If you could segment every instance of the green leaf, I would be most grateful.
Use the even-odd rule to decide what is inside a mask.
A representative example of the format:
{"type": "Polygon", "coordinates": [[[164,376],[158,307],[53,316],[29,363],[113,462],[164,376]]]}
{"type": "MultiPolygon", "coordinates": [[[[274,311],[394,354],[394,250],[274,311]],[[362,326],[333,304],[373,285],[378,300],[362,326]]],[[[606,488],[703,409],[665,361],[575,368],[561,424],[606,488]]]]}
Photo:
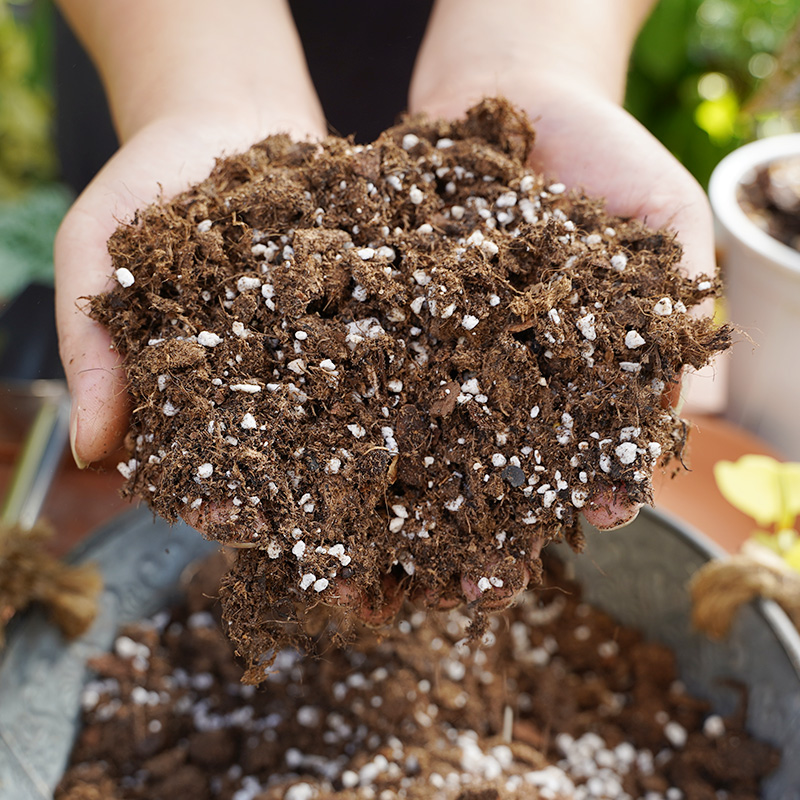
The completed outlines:
{"type": "Polygon", "coordinates": [[[687,33],[694,19],[698,0],[671,0],[667,2],[662,1],[656,7],[638,37],[634,53],[635,66],[652,79],[661,83],[673,82],[679,79],[686,63],[687,33]]]}

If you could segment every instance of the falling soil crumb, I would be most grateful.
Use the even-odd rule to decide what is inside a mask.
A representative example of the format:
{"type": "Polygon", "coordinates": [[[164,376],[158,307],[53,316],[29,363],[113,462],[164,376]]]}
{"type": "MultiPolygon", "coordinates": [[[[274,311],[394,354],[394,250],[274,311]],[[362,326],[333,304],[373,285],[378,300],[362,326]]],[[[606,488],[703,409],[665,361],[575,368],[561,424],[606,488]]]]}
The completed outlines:
{"type": "Polygon", "coordinates": [[[779,159],[755,171],[751,179],[742,183],[738,188],[738,200],[743,210],[754,223],[772,237],[795,249],[800,251],[800,157],[779,159]]]}
{"type": "Polygon", "coordinates": [[[121,632],[113,652],[92,661],[96,676],[83,690],[84,724],[55,800],[401,800],[537,800],[756,800],[761,780],[778,765],[777,753],[743,731],[744,709],[725,719],[711,712],[707,703],[691,697],[677,678],[673,653],[582,602],[578,587],[560,575],[560,566],[550,560],[541,590],[502,615],[489,618],[486,647],[476,650],[462,646],[469,619],[459,610],[439,614],[405,606],[397,626],[380,639],[366,629],[347,649],[330,648],[323,659],[306,659],[297,650],[281,650],[266,682],[259,688],[241,684],[242,671],[221,628],[218,603],[208,597],[219,583],[219,564],[208,563],[196,576],[183,605],[121,632]]]}
{"type": "Polygon", "coordinates": [[[126,366],[133,403],[129,460],[121,465],[127,495],[141,497],[169,521],[181,516],[213,539],[240,549],[239,561],[223,583],[222,602],[229,631],[249,666],[245,681],[263,681],[277,649],[288,642],[312,644],[304,611],[318,603],[349,606],[377,624],[391,618],[407,593],[429,606],[469,601],[475,639],[486,629],[486,612],[502,605],[538,573],[541,545],[562,537],[579,549],[578,511],[600,505],[650,501],[652,468],[682,453],[686,427],[663,399],[687,363],[697,369],[728,344],[729,332],[686,312],[721,287],[709,275],[690,279],[677,267],[682,251],[672,234],[606,214],[602,204],[533,173],[525,166],[535,136],[527,119],[503,100],[485,100],[457,123],[410,117],[365,147],[337,137],[312,145],[273,135],[244,154],[220,160],[208,179],[165,204],[150,206],[108,242],[117,281],[113,291],[91,300],[91,314],[108,328],[126,366]]]}

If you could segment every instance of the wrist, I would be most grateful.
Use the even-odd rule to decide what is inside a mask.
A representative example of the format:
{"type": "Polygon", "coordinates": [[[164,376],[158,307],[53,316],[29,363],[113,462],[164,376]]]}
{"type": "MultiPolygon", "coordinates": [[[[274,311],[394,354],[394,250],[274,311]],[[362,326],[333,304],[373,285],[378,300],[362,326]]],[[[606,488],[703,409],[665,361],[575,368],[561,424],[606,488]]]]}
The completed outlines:
{"type": "Polygon", "coordinates": [[[117,126],[123,144],[154,128],[170,127],[181,131],[188,136],[217,136],[241,141],[239,146],[246,147],[274,133],[287,133],[296,139],[318,139],[326,134],[324,115],[312,106],[301,104],[296,96],[288,98],[279,91],[246,92],[242,86],[233,91],[226,91],[223,85],[205,84],[206,92],[198,93],[193,85],[176,83],[172,86],[160,88],[157,96],[151,95],[146,108],[125,102],[118,109],[117,126]]]}
{"type": "Polygon", "coordinates": [[[487,97],[502,97],[524,111],[533,122],[538,134],[543,123],[551,120],[556,110],[572,104],[573,112],[586,102],[593,106],[604,104],[619,108],[620,104],[611,92],[603,91],[577,76],[564,72],[556,74],[548,71],[530,69],[509,74],[504,80],[487,80],[486,76],[477,72],[463,73],[455,80],[441,83],[440,87],[432,87],[427,94],[419,92],[411,99],[410,110],[414,113],[422,112],[433,118],[456,119],[463,117],[468,110],[487,97]]]}
{"type": "Polygon", "coordinates": [[[152,122],[174,115],[186,118],[230,117],[232,121],[253,118],[262,120],[277,117],[298,122],[289,126],[325,131],[324,117],[310,80],[302,50],[288,7],[283,0],[175,0],[165,3],[161,0],[59,0],[62,9],[98,68],[105,87],[118,135],[123,143],[152,122]]]}
{"type": "Polygon", "coordinates": [[[562,86],[622,104],[630,52],[639,28],[649,12],[653,0],[609,0],[603,3],[575,0],[554,3],[549,0],[506,0],[500,13],[487,14],[485,3],[480,0],[438,0],[417,62],[409,100],[411,111],[430,110],[433,105],[463,105],[462,111],[484,96],[503,95],[516,104],[528,106],[533,91],[547,92],[550,86],[562,86]]]}

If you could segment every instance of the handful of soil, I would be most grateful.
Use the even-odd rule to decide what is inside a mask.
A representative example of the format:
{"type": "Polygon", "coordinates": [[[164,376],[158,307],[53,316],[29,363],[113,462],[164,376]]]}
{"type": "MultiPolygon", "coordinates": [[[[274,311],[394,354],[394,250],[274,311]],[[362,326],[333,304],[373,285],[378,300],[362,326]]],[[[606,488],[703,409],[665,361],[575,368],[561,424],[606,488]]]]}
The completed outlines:
{"type": "Polygon", "coordinates": [[[237,564],[222,585],[222,602],[230,632],[248,663],[247,681],[262,681],[276,646],[314,636],[304,610],[319,602],[351,605],[383,621],[409,591],[434,606],[469,599],[478,620],[538,573],[541,544],[563,537],[579,548],[578,512],[594,498],[618,495],[637,503],[650,500],[652,468],[681,453],[686,428],[662,400],[687,363],[698,369],[729,343],[729,330],[689,316],[687,309],[720,290],[716,279],[686,277],[677,267],[682,250],[671,234],[649,230],[641,222],[608,217],[601,203],[533,174],[525,165],[535,135],[527,118],[502,100],[485,100],[459,122],[409,118],[366,147],[335,137],[316,145],[273,135],[244,154],[220,160],[209,178],[165,204],[150,206],[108,242],[119,285],[91,302],[91,314],[108,328],[125,362],[134,404],[129,461],[121,466],[127,495],[142,497],[166,519],[182,516],[219,542],[240,548],[237,564]]]}

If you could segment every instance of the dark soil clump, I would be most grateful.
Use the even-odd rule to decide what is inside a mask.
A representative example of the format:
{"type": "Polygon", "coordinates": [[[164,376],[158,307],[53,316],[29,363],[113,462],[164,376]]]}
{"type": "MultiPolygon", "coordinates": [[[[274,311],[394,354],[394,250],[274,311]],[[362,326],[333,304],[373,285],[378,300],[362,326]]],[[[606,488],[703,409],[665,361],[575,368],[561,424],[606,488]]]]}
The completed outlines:
{"type": "Polygon", "coordinates": [[[560,575],[557,563],[547,569],[539,595],[530,594],[506,615],[490,618],[487,647],[477,651],[458,645],[470,621],[459,611],[436,615],[407,607],[398,625],[381,640],[366,631],[347,649],[330,649],[322,660],[305,659],[295,651],[284,650],[262,688],[241,685],[242,671],[222,630],[213,593],[221,575],[209,563],[194,583],[182,608],[122,631],[113,653],[94,659],[97,678],[84,689],[84,726],[56,800],[400,800],[594,800],[664,798],[756,800],[760,782],[778,763],[773,749],[751,739],[743,729],[743,712],[724,719],[711,713],[706,703],[690,697],[677,679],[673,653],[580,601],[578,587],[560,575]]]}
{"type": "Polygon", "coordinates": [[[579,548],[578,510],[613,491],[634,501],[650,501],[652,468],[682,453],[686,428],[662,399],[686,363],[699,368],[728,343],[728,330],[689,316],[686,310],[720,290],[713,278],[688,279],[677,267],[682,249],[670,233],[648,230],[641,222],[608,217],[600,201],[567,191],[524,166],[535,135],[527,119],[502,100],[486,100],[458,123],[410,118],[364,147],[336,137],[315,145],[272,136],[241,155],[220,160],[209,178],[168,203],[149,207],[115,233],[109,244],[119,286],[91,302],[92,315],[106,326],[125,361],[134,408],[125,488],[170,521],[182,516],[220,542],[240,548],[238,562],[223,584],[222,600],[230,632],[249,665],[247,681],[262,681],[274,646],[313,635],[302,610],[319,602],[354,606],[377,623],[391,617],[407,591],[431,605],[469,598],[481,632],[487,612],[538,575],[541,544],[563,537],[579,548]]]}

